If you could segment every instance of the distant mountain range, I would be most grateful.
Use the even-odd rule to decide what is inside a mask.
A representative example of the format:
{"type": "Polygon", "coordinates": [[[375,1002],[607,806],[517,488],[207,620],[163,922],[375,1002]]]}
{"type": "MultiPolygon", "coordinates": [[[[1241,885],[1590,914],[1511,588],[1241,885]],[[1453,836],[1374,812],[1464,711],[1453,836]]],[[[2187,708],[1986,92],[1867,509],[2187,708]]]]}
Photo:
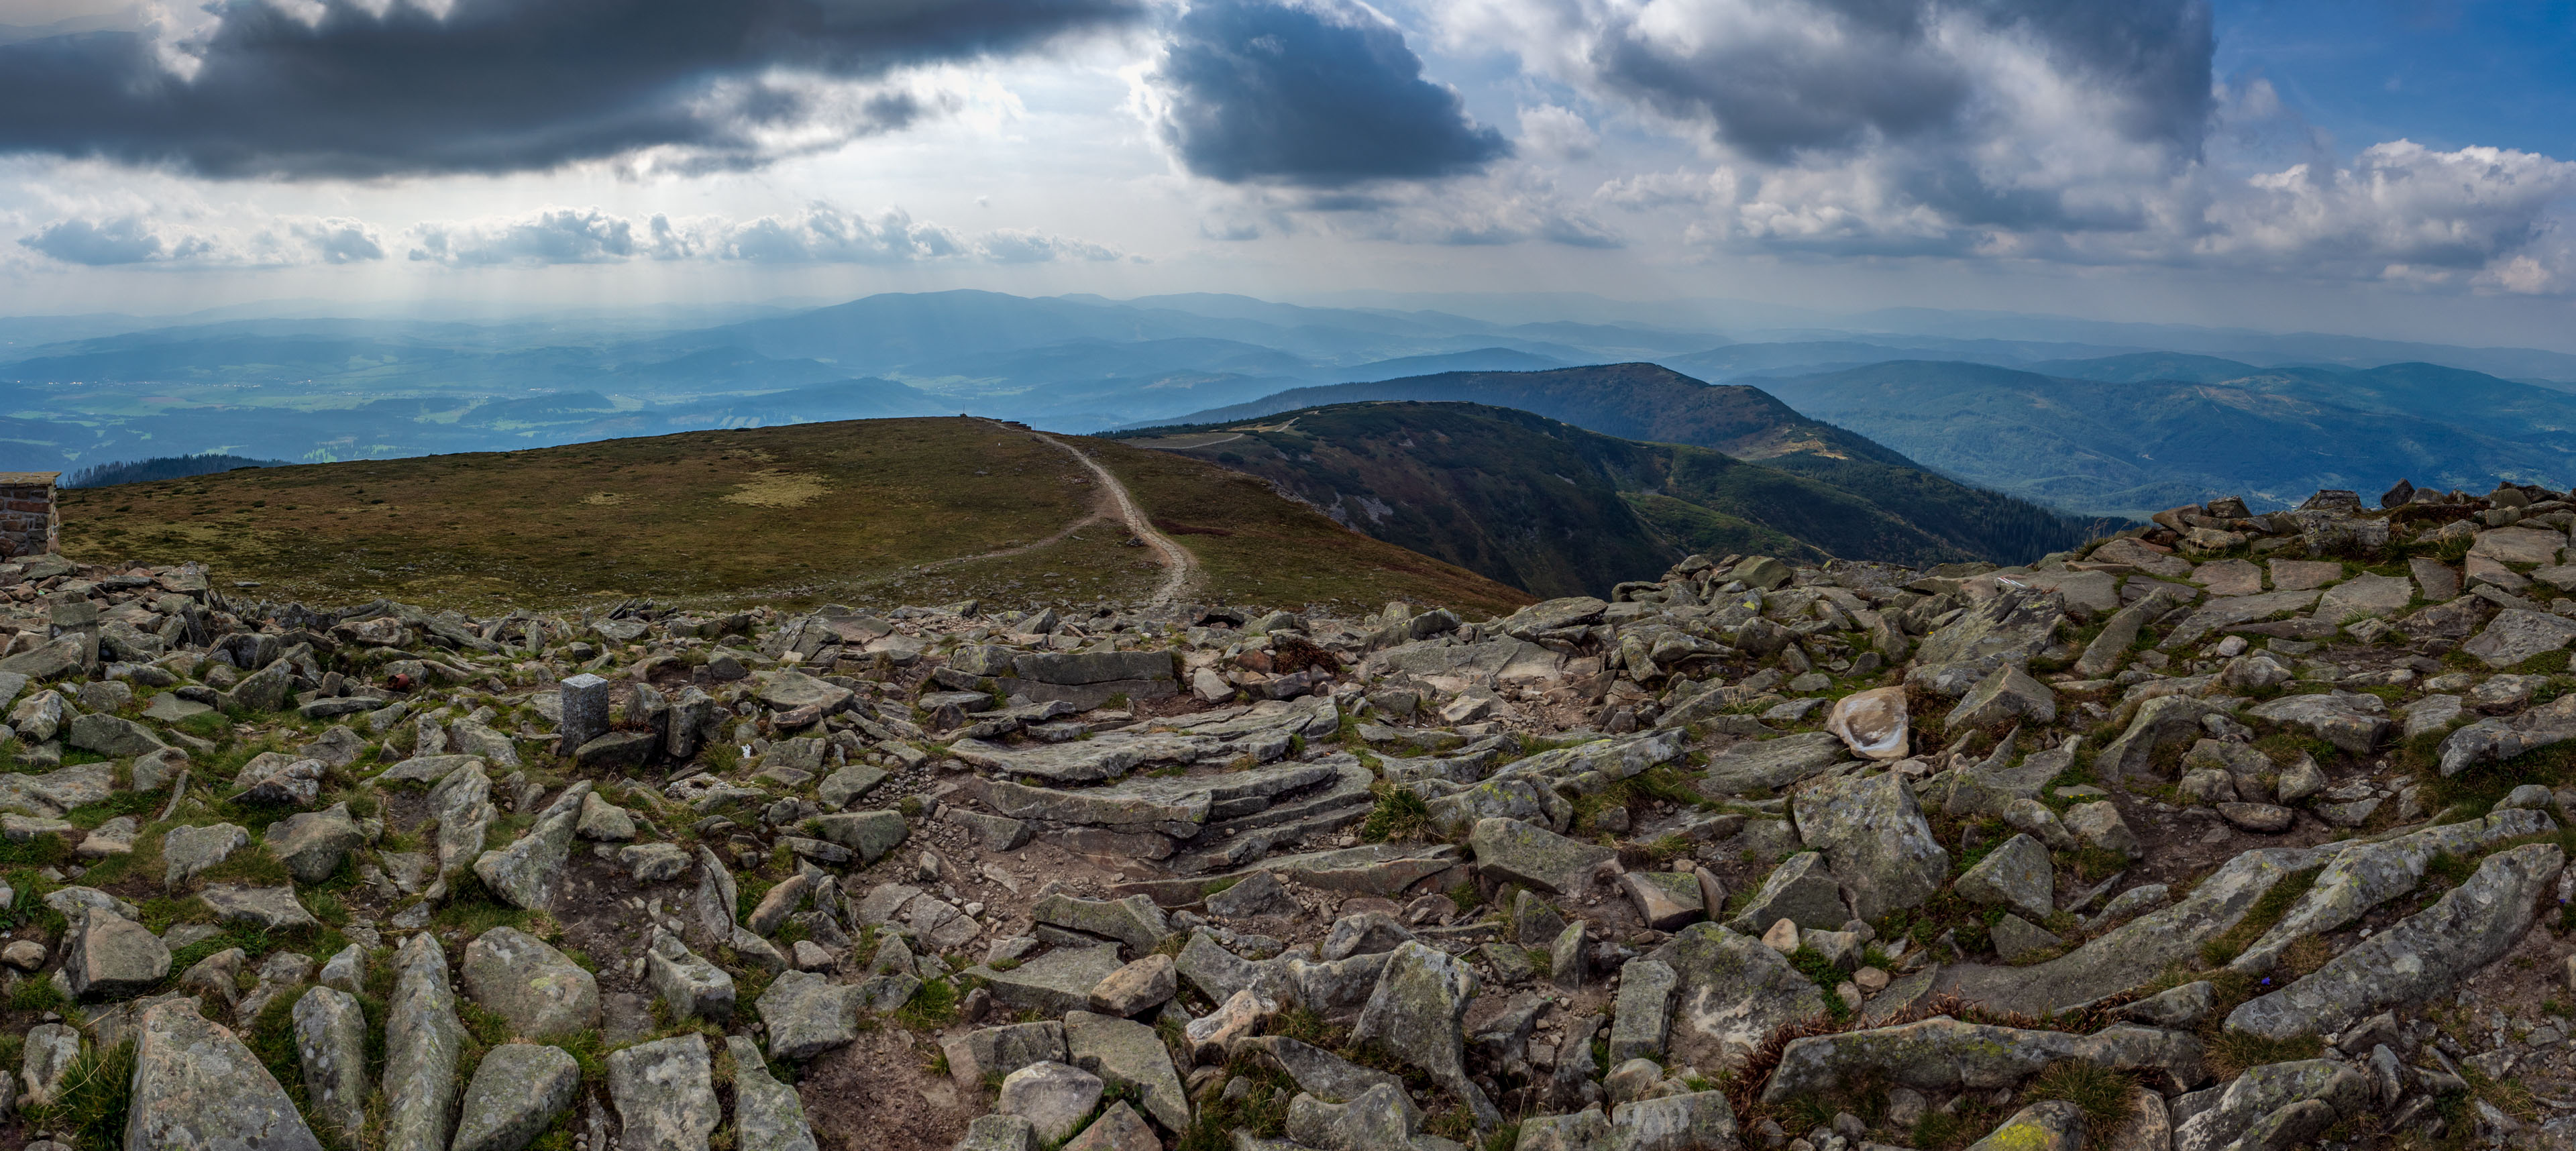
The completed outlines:
{"type": "Polygon", "coordinates": [[[2321,488],[2364,488],[2407,476],[2420,486],[2490,490],[2499,479],[2564,485],[2576,471],[2576,395],[2429,364],[2399,364],[2348,372],[2311,368],[2263,369],[2213,358],[2148,355],[2045,365],[2048,374],[1963,363],[1892,362],[1829,373],[1759,381],[1762,387],[1801,412],[1851,428],[1951,476],[2055,507],[2099,514],[2132,516],[2224,495],[2241,495],[2257,508],[2291,506],[2321,488]]]}
{"type": "MultiPolygon", "coordinates": [[[[409,315],[305,300],[227,307],[169,320],[110,315],[0,318],[0,468],[67,471],[104,462],[207,452],[307,461],[533,447],[619,436],[863,417],[969,412],[1077,432],[1196,419],[1201,412],[1330,402],[1307,388],[1651,362],[1688,381],[1753,385],[1954,479],[2089,513],[2132,514],[2221,490],[2289,501],[2318,479],[2402,470],[2420,482],[2490,484],[2499,473],[2561,484],[2559,389],[2576,387],[2576,355],[2538,349],[2454,347],[2346,337],[1900,309],[1837,317],[1780,305],[1694,300],[1640,306],[1573,294],[1418,296],[1348,293],[1349,306],[1319,307],[1216,294],[1028,298],[978,291],[878,295],[817,308],[785,303],[513,315],[476,301],[436,302],[409,315]],[[2203,449],[2190,443],[2198,429],[2224,429],[2231,442],[2203,449]]],[[[1689,418],[1595,397],[1578,409],[1529,409],[1606,434],[1694,443],[1689,418]]],[[[1379,391],[1368,396],[1516,403],[1508,397],[1379,391]]],[[[1949,533],[1965,545],[2000,552],[2019,544],[1949,533]]],[[[1799,475],[1834,462],[1811,453],[1799,475]]]]}

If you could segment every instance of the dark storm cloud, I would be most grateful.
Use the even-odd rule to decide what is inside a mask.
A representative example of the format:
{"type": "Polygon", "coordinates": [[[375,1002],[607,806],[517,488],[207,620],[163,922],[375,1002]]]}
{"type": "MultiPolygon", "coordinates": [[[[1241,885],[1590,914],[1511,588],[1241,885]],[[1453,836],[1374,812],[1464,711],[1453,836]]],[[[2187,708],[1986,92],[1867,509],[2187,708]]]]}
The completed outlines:
{"type": "Polygon", "coordinates": [[[231,3],[200,42],[168,46],[131,32],[96,32],[0,45],[0,150],[166,164],[217,177],[368,177],[421,173],[522,171],[676,145],[695,166],[753,166],[769,158],[762,132],[828,123],[842,139],[900,128],[925,110],[899,91],[848,101],[817,90],[815,79],[867,81],[908,66],[1026,51],[1065,34],[1126,24],[1141,15],[1141,0],[457,0],[443,17],[398,0],[378,15],[349,0],[317,0],[312,22],[264,2],[231,3]],[[200,60],[192,77],[170,67],[164,54],[171,48],[200,60]]]}
{"type": "Polygon", "coordinates": [[[1684,38],[1635,22],[1633,8],[1618,10],[1599,26],[1592,64],[1602,81],[1675,118],[1705,122],[1715,136],[1749,156],[1777,162],[1801,153],[1839,151],[1948,133],[1976,115],[1993,80],[1942,31],[1973,31],[1971,40],[2020,39],[2037,45],[2057,69],[2117,98],[2124,110],[2113,128],[2129,140],[2169,142],[2195,152],[2211,110],[2212,25],[2204,0],[1799,0],[1737,11],[1735,17],[1684,38]]]}
{"type": "Polygon", "coordinates": [[[1193,174],[1230,183],[1273,182],[1312,187],[1339,187],[1373,180],[1434,178],[1474,171],[1509,153],[1510,145],[1497,131],[1469,120],[1455,91],[1421,78],[1421,62],[1397,29],[1372,12],[1340,0],[1199,0],[1179,21],[1166,58],[1152,80],[1166,103],[1158,132],[1193,174]]]}

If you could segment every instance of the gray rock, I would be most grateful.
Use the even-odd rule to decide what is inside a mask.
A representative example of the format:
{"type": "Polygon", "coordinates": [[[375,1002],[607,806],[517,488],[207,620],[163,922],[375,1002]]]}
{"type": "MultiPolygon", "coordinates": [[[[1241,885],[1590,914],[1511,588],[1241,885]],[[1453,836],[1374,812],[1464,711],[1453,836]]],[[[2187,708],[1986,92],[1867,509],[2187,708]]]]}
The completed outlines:
{"type": "Polygon", "coordinates": [[[1355,1041],[1379,1040],[1396,1056],[1417,1067],[1469,1105],[1480,1129],[1500,1123],[1500,1113],[1465,1072],[1461,1024],[1465,1009],[1478,988],[1477,974],[1462,961],[1418,943],[1406,943],[1393,952],[1352,1033],[1355,1041]]]}
{"type": "Polygon", "coordinates": [[[573,1035],[599,1027],[602,1006],[595,977],[560,951],[533,936],[503,925],[485,930],[466,947],[460,971],[467,992],[479,1006],[508,1022],[518,1036],[535,1039],[573,1035]]]}
{"type": "Polygon", "coordinates": [[[1036,1010],[1055,1017],[1071,1010],[1088,1010],[1090,991],[1122,965],[1116,946],[1059,948],[1013,969],[994,973],[988,986],[997,1004],[1015,1010],[1036,1010]]]}
{"type": "Polygon", "coordinates": [[[635,839],[637,828],[631,813],[594,792],[584,797],[575,830],[576,835],[581,839],[606,842],[623,842],[635,839]]]}
{"type": "Polygon", "coordinates": [[[580,1068],[576,1058],[556,1047],[514,1043],[499,1046],[486,1053],[465,1091],[451,1151],[521,1151],[573,1106],[580,1086],[580,1068]]]}
{"type": "Polygon", "coordinates": [[[768,1051],[772,1057],[802,1061],[853,1041],[857,1034],[857,1005],[854,987],[833,983],[819,974],[791,970],[777,977],[763,992],[755,1004],[767,1032],[768,1051]]]}
{"type": "Polygon", "coordinates": [[[2137,1001],[2118,1010],[2118,1017],[2150,1026],[2171,1029],[2195,1028],[2214,1006],[2216,994],[2215,983],[2204,980],[2185,984],[2137,1001]]]}
{"type": "Polygon", "coordinates": [[[204,889],[199,896],[221,921],[230,924],[242,924],[273,931],[320,926],[318,922],[300,902],[292,885],[273,887],[251,887],[242,885],[218,884],[204,889]]]}
{"type": "Polygon", "coordinates": [[[710,1054],[703,1036],[693,1033],[614,1051],[607,1056],[608,1085],[621,1125],[620,1151],[707,1151],[708,1139],[720,1120],[720,1107],[714,1092],[710,1054]]]}
{"type": "Polygon", "coordinates": [[[1855,917],[1873,922],[1889,912],[1914,907],[1938,892],[1949,873],[1949,861],[1922,815],[1910,784],[1900,774],[1889,772],[1867,777],[1845,776],[1812,785],[1796,794],[1792,805],[1800,835],[1807,844],[1823,852],[1832,871],[1849,892],[1855,917]]]}
{"type": "Polygon", "coordinates": [[[807,1122],[796,1089],[772,1077],[755,1044],[745,1036],[736,1035],[726,1038],[734,1063],[734,1105],[737,1151],[817,1151],[817,1142],[807,1122]]]}
{"type": "Polygon", "coordinates": [[[353,993],[326,986],[313,988],[296,1001],[292,1013],[306,1097],[316,1118],[352,1145],[364,1127],[368,1088],[366,1052],[367,1024],[359,1002],[353,993]]]}
{"type": "Polygon", "coordinates": [[[2058,710],[2053,690],[2028,674],[2020,665],[2007,665],[2000,667],[1975,686],[1944,719],[1944,730],[1955,732],[1972,728],[2008,726],[2026,722],[2036,727],[2054,723],[2058,710]]]}
{"type": "Polygon", "coordinates": [[[1066,1064],[1041,1061],[1006,1075],[997,1097],[996,1112],[1028,1119],[1042,1143],[1057,1143],[1069,1137],[1098,1104],[1106,1086],[1098,1076],[1066,1064]]]}
{"type": "Polygon", "coordinates": [[[952,1147],[951,1151],[1039,1151],[1039,1141],[1034,1127],[1028,1120],[1015,1115],[985,1114],[972,1120],[965,1135],[952,1147]]]}
{"type": "Polygon", "coordinates": [[[1040,899],[1030,910],[1034,922],[1125,944],[1138,956],[1151,952],[1172,934],[1167,918],[1149,896],[1137,895],[1120,900],[1087,900],[1059,894],[1040,899]]]}
{"type": "MultiPolygon", "coordinates": [[[[1255,1036],[1240,1041],[1238,1050],[1280,1069],[1295,1082],[1299,1090],[1324,1102],[1340,1103],[1353,1101],[1373,1088],[1383,1085],[1403,1091],[1403,1080],[1390,1073],[1353,1064],[1319,1048],[1285,1036],[1255,1036]]],[[[1421,1120],[1418,1114],[1409,1121],[1417,1126],[1421,1120]]],[[[1410,1097],[1404,1097],[1405,1106],[1413,1106],[1410,1097]]]]}
{"type": "Polygon", "coordinates": [[[2534,656],[2562,649],[2576,639],[2576,622],[2551,614],[2519,608],[2509,608],[2498,613],[2479,634],[2461,645],[2461,650],[2484,661],[2488,666],[2499,669],[2511,668],[2534,656]]]}
{"type": "Polygon", "coordinates": [[[2304,978],[2239,1006],[2226,1020],[2228,1029],[2274,1039],[2337,1031],[2390,1006],[2415,1002],[2438,993],[2502,955],[2531,926],[2536,898],[2554,883],[2565,861],[2559,846],[2541,842],[2490,855],[2467,882],[2449,892],[2428,909],[2344,951],[2304,978]]]}
{"type": "Polygon", "coordinates": [[[675,879],[687,872],[692,862],[691,854],[674,844],[658,842],[632,845],[619,849],[617,860],[638,883],[661,883],[675,879]]]}
{"type": "Polygon", "coordinates": [[[2015,963],[2042,952],[2062,947],[2065,941],[2056,935],[2013,914],[2005,914],[1988,931],[1995,953],[2007,963],[2015,963]]]}
{"type": "MultiPolygon", "coordinates": [[[[60,1024],[40,1024],[29,1029],[25,1037],[20,1078],[27,1092],[18,1104],[31,1111],[42,1109],[58,1099],[62,1083],[81,1051],[81,1033],[73,1027],[60,1024]]],[[[5,1072],[0,1072],[0,1080],[5,1080],[5,1072]]]]}
{"type": "Polygon", "coordinates": [[[514,906],[530,910],[550,909],[572,846],[579,813],[577,808],[554,813],[507,846],[482,853],[474,862],[475,873],[494,894],[514,906]]]}
{"type": "Polygon", "coordinates": [[[1758,936],[1784,917],[1804,928],[1836,930],[1853,917],[1822,853],[1809,850],[1793,856],[1771,872],[1744,910],[1727,924],[1738,933],[1758,936]]]}
{"type": "Polygon", "coordinates": [[[2135,859],[2142,854],[2142,848],[2113,802],[2107,799],[2071,806],[2063,815],[2063,824],[2067,831],[2086,846],[2120,853],[2135,859]]]}
{"type": "Polygon", "coordinates": [[[1648,956],[1672,968],[1678,980],[1668,1043],[1672,1061],[1690,1063],[1715,1072],[1738,1064],[1780,1025],[1824,1012],[1820,989],[1781,955],[1754,939],[1703,922],[1686,928],[1648,956]]]}
{"type": "Polygon", "coordinates": [[[1164,1144],[1152,1127],[1126,1102],[1113,1102],[1076,1138],[1064,1145],[1064,1151],[1159,1151],[1164,1144]]]}
{"type": "Polygon", "coordinates": [[[1615,1147],[1677,1151],[1693,1148],[1726,1148],[1739,1146],[1734,1116],[1723,1092],[1709,1091],[1667,1095],[1619,1104],[1610,1114],[1615,1147]]]}
{"type": "Polygon", "coordinates": [[[1666,1045],[1672,1000],[1680,979],[1670,966],[1652,958],[1642,958],[1627,962],[1621,969],[1621,983],[1616,998],[1609,1047],[1610,1058],[1616,1063],[1638,1058],[1662,1056],[1666,1045]]]}
{"type": "Polygon", "coordinates": [[[884,770],[868,764],[854,763],[840,768],[824,779],[817,789],[817,797],[823,806],[836,811],[845,807],[854,800],[864,796],[881,784],[888,776],[884,770]]]}
{"type": "Polygon", "coordinates": [[[2339,694],[2325,695],[2293,695],[2267,701],[2248,709],[2248,715],[2303,727],[2342,750],[2357,755],[2367,754],[2384,739],[2391,723],[2375,710],[2382,706],[2375,697],[2339,694]],[[2366,705],[2373,710],[2356,710],[2357,705],[2366,705]]]}
{"type": "Polygon", "coordinates": [[[420,932],[407,939],[395,960],[399,974],[387,1014],[383,1090],[386,1101],[384,1136],[386,1151],[446,1151],[455,1115],[456,1076],[466,1034],[457,1016],[446,959],[433,933],[420,932]]]}
{"type": "Polygon", "coordinates": [[[69,916],[70,922],[61,968],[74,998],[84,1001],[130,998],[156,987],[170,972],[171,954],[162,941],[142,926],[109,911],[83,908],[69,916]]]}
{"type": "Polygon", "coordinates": [[[1335,922],[1328,931],[1320,952],[1322,958],[1329,961],[1346,959],[1355,954],[1372,954],[1388,951],[1414,938],[1414,934],[1392,915],[1382,911],[1368,911],[1345,916],[1335,922]]]}
{"type": "Polygon", "coordinates": [[[254,1054],[228,1030],[199,1016],[194,1001],[181,998],[158,1003],[144,1013],[140,1026],[124,1142],[126,1148],[201,1148],[224,1151],[321,1151],[321,1147],[288,1095],[254,1054]]]}
{"type": "Polygon", "coordinates": [[[2009,1118],[1986,1137],[1971,1145],[1966,1151],[2081,1151],[2085,1145],[2085,1124],[2083,1112],[2076,1104],[2062,1100],[2048,1100],[2026,1106],[2009,1118]]]}
{"type": "Polygon", "coordinates": [[[1774,739],[1736,743],[1712,755],[1705,774],[1697,786],[1704,793],[1714,797],[1728,797],[1760,790],[1777,791],[1815,776],[1851,757],[1841,738],[1822,731],[1785,735],[1774,739]]]}
{"type": "Polygon", "coordinates": [[[2304,1101],[2321,1101],[2333,1112],[2357,1113],[2370,1104],[2372,1088],[2366,1075],[2331,1060],[2315,1059],[2260,1065],[2250,1069],[2213,1092],[2217,1099],[2175,1125],[2174,1151],[2219,1151],[2233,1143],[2269,1115],[2304,1101]]]}
{"type": "Polygon", "coordinates": [[[2151,774],[2153,757],[2158,748],[2199,739],[2202,733],[2201,720],[2212,710],[2206,702],[2186,696],[2170,695],[2150,699],[2141,704],[2128,727],[2096,756],[2095,771],[2107,782],[2151,774]]]}
{"type": "Polygon", "coordinates": [[[1417,1113],[1400,1089],[1380,1084],[1347,1103],[1329,1103],[1302,1093],[1291,1100],[1285,1129],[1294,1144],[1323,1151],[1430,1151],[1431,1146],[1414,1134],[1417,1113]]]}
{"type": "Polygon", "coordinates": [[[983,1090],[987,1081],[1007,1075],[1023,1067],[1040,1062],[1069,1062],[1064,1025],[1054,1020],[986,1027],[954,1036],[941,1043],[952,1073],[960,1088],[971,1093],[983,1090]]]}
{"type": "Polygon", "coordinates": [[[2028,834],[2019,834],[1994,850],[1955,880],[1954,888],[1961,897],[1983,906],[2005,906],[2031,919],[2043,920],[2055,911],[2053,870],[2047,848],[2028,834]]]}
{"type": "Polygon", "coordinates": [[[1914,1023],[1794,1039],[1784,1048],[1762,1098],[1774,1104],[1803,1096],[1825,1095],[1866,1078],[1927,1092],[1985,1091],[2014,1086],[2053,1063],[2072,1060],[2115,1071],[2161,1071],[2186,1084],[2204,1079],[2202,1045],[2193,1035],[2122,1024],[2088,1035],[1967,1023],[1943,1015],[1914,1023]]]}
{"type": "Polygon", "coordinates": [[[264,835],[264,844],[298,882],[310,884],[323,882],[336,873],[349,854],[364,842],[364,836],[344,801],[320,812],[299,813],[270,825],[264,835]]]}
{"type": "Polygon", "coordinates": [[[1106,976],[1090,993],[1090,1006],[1093,1011],[1121,1018],[1131,1017],[1170,1000],[1178,988],[1172,958],[1154,953],[1131,963],[1106,976]]]}
{"type": "Polygon", "coordinates": [[[2047,647],[2067,621],[2058,596],[2035,589],[2007,586],[1996,595],[1966,609],[1957,619],[1926,636],[1907,675],[1908,684],[1920,684],[1944,696],[1960,697],[2002,665],[2025,665],[2047,647]]]}
{"type": "Polygon", "coordinates": [[[1152,1027],[1130,1020],[1078,1011],[1066,1014],[1063,1033],[1068,1062],[1100,1077],[1109,1087],[1134,1089],[1146,1114],[1172,1132],[1187,1130],[1191,1115],[1188,1099],[1169,1051],[1152,1027]]]}
{"type": "Polygon", "coordinates": [[[173,827],[164,834],[162,850],[165,862],[165,889],[175,890],[198,874],[229,858],[232,853],[248,845],[249,837],[246,829],[234,824],[223,823],[204,827],[186,826],[173,827]]]}
{"type": "Polygon", "coordinates": [[[1705,917],[1705,902],[1698,874],[1663,871],[1631,871],[1620,875],[1620,885],[1638,911],[1640,919],[1652,930],[1671,931],[1705,917]]]}
{"type": "Polygon", "coordinates": [[[857,854],[862,865],[873,863],[902,842],[908,833],[908,827],[901,813],[886,809],[821,816],[817,821],[819,837],[848,848],[857,854]]]}
{"type": "Polygon", "coordinates": [[[676,1020],[703,1018],[719,1022],[730,1021],[736,1004],[736,988],[729,974],[692,952],[678,938],[657,927],[646,951],[646,979],[676,1020]]]}
{"type": "Polygon", "coordinates": [[[2361,618],[2386,618],[2404,610],[2417,592],[2412,580],[2401,576],[2382,576],[2365,573],[2326,590],[2318,603],[2314,618],[2339,625],[2361,618]]]}
{"type": "Polygon", "coordinates": [[[109,714],[94,712],[79,716],[71,722],[65,741],[69,746],[119,758],[134,757],[163,749],[167,746],[151,729],[137,722],[109,714]]]}
{"type": "Polygon", "coordinates": [[[1617,856],[1615,850],[1570,839],[1520,820],[1488,817],[1477,822],[1469,841],[1479,872],[1492,883],[1516,883],[1550,894],[1580,892],[1588,888],[1593,869],[1617,856]]]}
{"type": "Polygon", "coordinates": [[[1257,871],[1223,891],[1207,897],[1206,906],[1211,914],[1229,918],[1238,918],[1268,915],[1296,915],[1301,910],[1282,882],[1269,871],[1257,871]]]}
{"type": "Polygon", "coordinates": [[[310,803],[318,796],[325,767],[319,759],[293,756],[279,752],[265,752],[249,761],[235,779],[235,785],[242,789],[237,798],[244,802],[272,805],[302,805],[310,803]]]}

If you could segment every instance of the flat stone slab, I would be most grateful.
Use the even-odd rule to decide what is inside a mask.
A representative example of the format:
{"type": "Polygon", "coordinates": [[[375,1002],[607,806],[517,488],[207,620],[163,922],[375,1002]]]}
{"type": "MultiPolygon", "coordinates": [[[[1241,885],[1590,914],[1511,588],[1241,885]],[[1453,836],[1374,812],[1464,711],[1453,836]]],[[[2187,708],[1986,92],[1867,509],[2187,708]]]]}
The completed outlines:
{"type": "Polygon", "coordinates": [[[2517,525],[2479,532],[2470,550],[2470,555],[2488,558],[2504,563],[2556,564],[2561,550],[2567,546],[2567,536],[2555,531],[2517,525]]]}
{"type": "Polygon", "coordinates": [[[2345,573],[2341,564],[2328,561],[2309,561],[2282,559],[2269,561],[2272,586],[2278,591],[2302,591],[2320,588],[2344,578],[2345,573]]]}
{"type": "Polygon", "coordinates": [[[1122,831],[1156,830],[1185,839],[1213,818],[1245,814],[1265,808],[1269,797],[1332,780],[1340,773],[1328,764],[1284,763],[1242,771],[1199,777],[1130,779],[1107,787],[1077,790],[1025,786],[1005,781],[987,781],[980,785],[985,805],[1006,816],[1104,827],[1122,831]]]}
{"type": "Polygon", "coordinates": [[[2275,616],[2308,611],[2317,603],[2321,593],[2313,590],[2291,590],[2213,599],[2194,611],[2158,647],[2168,650],[2192,643],[2213,632],[2249,624],[2275,616]]]}
{"type": "Polygon", "coordinates": [[[988,987],[997,1003],[1015,1010],[1037,1010],[1052,1017],[1088,1008],[1090,990],[1123,965],[1117,945],[1086,948],[1059,948],[1011,970],[993,972],[988,987]]]}
{"type": "Polygon", "coordinates": [[[2405,577],[2376,575],[2366,573],[2326,590],[2320,599],[2312,618],[2339,625],[2360,617],[2381,618],[2392,616],[2408,607],[2417,592],[2413,581],[2405,577]]]}
{"type": "Polygon", "coordinates": [[[1479,871],[1496,882],[1514,882],[1551,894],[1579,891],[1588,886],[1590,871],[1617,855],[1613,849],[1573,840],[1520,820],[1489,818],[1477,822],[1468,845],[1476,858],[1479,871]]]}
{"type": "Polygon", "coordinates": [[[1713,797],[1729,797],[1759,790],[1778,790],[1822,773],[1830,767],[1853,759],[1840,737],[1822,731],[1786,735],[1774,739],[1736,743],[1712,756],[1704,777],[1697,785],[1700,791],[1713,797]]]}
{"type": "Polygon", "coordinates": [[[2260,567],[2243,559],[2229,559],[2202,564],[2191,572],[2190,579],[2202,584],[2207,594],[2213,597],[2231,597],[2258,594],[2263,590],[2263,573],[2260,567]]]}
{"type": "Polygon", "coordinates": [[[2340,1031],[2386,1008],[2428,999],[2502,956],[2531,927],[2540,893],[2552,889],[2566,860],[2557,844],[2537,842],[2488,856],[2471,878],[2416,915],[2345,950],[2306,977],[2237,1007],[2225,1020],[2228,1030],[2276,1039],[2340,1031]]]}

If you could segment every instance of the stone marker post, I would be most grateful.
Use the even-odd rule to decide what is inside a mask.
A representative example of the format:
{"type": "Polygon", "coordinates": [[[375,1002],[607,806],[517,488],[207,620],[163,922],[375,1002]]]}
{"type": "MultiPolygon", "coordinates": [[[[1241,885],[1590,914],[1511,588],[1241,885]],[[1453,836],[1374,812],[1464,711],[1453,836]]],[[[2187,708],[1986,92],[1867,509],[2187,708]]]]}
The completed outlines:
{"type": "Polygon", "coordinates": [[[570,755],[584,744],[607,733],[609,729],[609,681],[595,674],[583,673],[561,681],[561,740],[558,751],[570,755]]]}

